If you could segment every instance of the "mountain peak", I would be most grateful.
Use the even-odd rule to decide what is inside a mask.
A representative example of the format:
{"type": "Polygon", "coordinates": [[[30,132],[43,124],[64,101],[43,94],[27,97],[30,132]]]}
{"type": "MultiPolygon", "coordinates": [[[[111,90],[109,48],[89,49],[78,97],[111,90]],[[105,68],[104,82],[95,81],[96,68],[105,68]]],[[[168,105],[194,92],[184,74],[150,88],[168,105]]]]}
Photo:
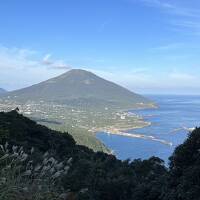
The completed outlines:
{"type": "Polygon", "coordinates": [[[57,77],[48,80],[30,87],[9,93],[9,96],[14,97],[16,101],[18,97],[19,99],[25,101],[31,100],[35,101],[42,100],[47,102],[52,101],[66,104],[75,106],[79,105],[84,106],[95,106],[107,107],[112,106],[119,108],[132,108],[139,107],[138,105],[148,104],[151,103],[149,100],[142,96],[134,93],[116,84],[106,80],[98,76],[91,72],[85,70],[79,69],[73,69],[57,77]]]}
{"type": "Polygon", "coordinates": [[[72,69],[70,70],[64,74],[67,75],[74,75],[81,76],[86,75],[90,75],[97,76],[95,74],[89,71],[81,69],[72,69]]]}
{"type": "Polygon", "coordinates": [[[61,75],[55,78],[61,78],[61,79],[69,77],[73,77],[73,78],[77,77],[81,78],[86,77],[97,76],[91,72],[81,69],[73,69],[71,70],[70,70],[61,75]]]}
{"type": "Polygon", "coordinates": [[[92,73],[86,70],[80,69],[71,69],[71,70],[66,73],[70,73],[79,74],[82,73],[80,74],[87,73],[92,73]]]}

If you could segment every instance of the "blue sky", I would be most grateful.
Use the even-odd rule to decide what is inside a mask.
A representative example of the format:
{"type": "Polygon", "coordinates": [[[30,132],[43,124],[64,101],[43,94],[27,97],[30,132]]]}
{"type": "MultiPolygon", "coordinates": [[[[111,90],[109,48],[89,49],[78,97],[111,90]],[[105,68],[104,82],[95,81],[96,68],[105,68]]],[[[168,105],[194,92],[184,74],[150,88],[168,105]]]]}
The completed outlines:
{"type": "Polygon", "coordinates": [[[79,0],[1,0],[0,5],[0,87],[10,90],[16,89],[28,86],[39,82],[63,73],[72,68],[83,68],[94,72],[98,75],[122,85],[136,92],[142,93],[187,94],[200,94],[200,0],[194,0],[79,0]]]}

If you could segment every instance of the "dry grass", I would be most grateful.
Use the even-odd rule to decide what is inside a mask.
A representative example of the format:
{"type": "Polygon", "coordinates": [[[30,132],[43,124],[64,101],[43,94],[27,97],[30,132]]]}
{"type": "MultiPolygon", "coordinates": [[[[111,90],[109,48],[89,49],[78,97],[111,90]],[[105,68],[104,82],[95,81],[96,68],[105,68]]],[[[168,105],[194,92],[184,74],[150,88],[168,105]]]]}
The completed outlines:
{"type": "Polygon", "coordinates": [[[69,158],[66,163],[60,162],[50,156],[47,151],[43,156],[41,162],[36,164],[31,159],[34,153],[34,148],[31,149],[29,153],[24,152],[23,147],[11,146],[7,143],[4,145],[0,145],[0,200],[43,200],[50,199],[48,200],[61,199],[66,199],[67,193],[64,193],[63,188],[58,187],[60,181],[62,176],[68,173],[71,164],[72,158],[69,158]]]}

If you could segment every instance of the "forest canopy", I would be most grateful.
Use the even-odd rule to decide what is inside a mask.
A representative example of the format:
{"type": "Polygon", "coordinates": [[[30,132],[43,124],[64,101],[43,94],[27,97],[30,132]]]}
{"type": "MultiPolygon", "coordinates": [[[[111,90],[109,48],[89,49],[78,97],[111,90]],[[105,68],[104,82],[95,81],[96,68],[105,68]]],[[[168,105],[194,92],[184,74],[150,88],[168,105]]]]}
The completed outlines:
{"type": "MultiPolygon", "coordinates": [[[[0,190],[1,192],[0,199],[24,199],[36,199],[32,194],[39,194],[38,199],[76,199],[99,200],[142,200],[196,200],[200,198],[200,128],[196,128],[192,133],[189,133],[188,138],[183,144],[177,147],[172,155],[169,159],[169,168],[160,158],[152,157],[147,160],[136,159],[132,161],[128,160],[123,161],[119,160],[113,155],[106,154],[101,152],[94,152],[90,149],[83,146],[77,145],[72,137],[69,133],[61,133],[47,128],[27,118],[15,111],[6,113],[0,112],[0,142],[1,146],[0,155],[0,168],[1,172],[0,183],[0,190]],[[27,165],[31,166],[29,172],[33,173],[31,178],[32,182],[22,177],[20,180],[27,184],[26,191],[22,189],[21,181],[16,185],[17,181],[9,176],[3,179],[2,173],[4,172],[6,163],[11,160],[14,160],[23,154],[27,155],[25,160],[20,159],[20,174],[27,173],[27,165]],[[47,191],[47,187],[41,187],[37,192],[34,186],[36,178],[42,171],[40,168],[40,173],[35,173],[36,166],[41,163],[47,165],[48,169],[45,173],[46,178],[39,179],[43,185],[48,184],[52,186],[56,183],[56,187],[50,187],[47,191]],[[8,181],[18,190],[8,190],[8,181]],[[59,179],[55,179],[57,173],[59,179]],[[51,177],[50,172],[53,174],[51,177]],[[9,194],[5,192],[9,191],[9,194]]],[[[19,178],[19,174],[15,171],[13,177],[19,178]]],[[[14,167],[11,162],[10,168],[14,167]]],[[[9,173],[14,172],[8,170],[9,173]]]]}

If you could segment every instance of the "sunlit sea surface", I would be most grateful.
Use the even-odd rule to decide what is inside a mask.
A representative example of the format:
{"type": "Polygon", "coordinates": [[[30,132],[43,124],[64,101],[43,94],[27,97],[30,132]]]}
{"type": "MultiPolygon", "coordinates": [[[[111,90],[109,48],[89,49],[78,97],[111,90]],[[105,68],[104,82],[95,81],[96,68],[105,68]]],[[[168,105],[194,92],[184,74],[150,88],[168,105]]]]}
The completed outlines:
{"type": "Polygon", "coordinates": [[[97,136],[106,146],[113,150],[115,155],[120,159],[135,159],[139,158],[146,159],[152,156],[157,156],[165,160],[166,164],[168,163],[168,158],[172,153],[176,146],[184,142],[187,137],[188,133],[187,128],[200,127],[200,96],[191,96],[159,95],[150,95],[149,98],[156,102],[159,107],[156,109],[135,110],[131,111],[143,117],[146,121],[150,121],[152,125],[141,129],[130,130],[129,133],[136,133],[154,136],[159,139],[163,139],[169,142],[172,142],[172,146],[163,144],[155,141],[148,140],[137,138],[133,138],[121,136],[113,135],[109,135],[106,133],[98,133],[97,136]]]}

